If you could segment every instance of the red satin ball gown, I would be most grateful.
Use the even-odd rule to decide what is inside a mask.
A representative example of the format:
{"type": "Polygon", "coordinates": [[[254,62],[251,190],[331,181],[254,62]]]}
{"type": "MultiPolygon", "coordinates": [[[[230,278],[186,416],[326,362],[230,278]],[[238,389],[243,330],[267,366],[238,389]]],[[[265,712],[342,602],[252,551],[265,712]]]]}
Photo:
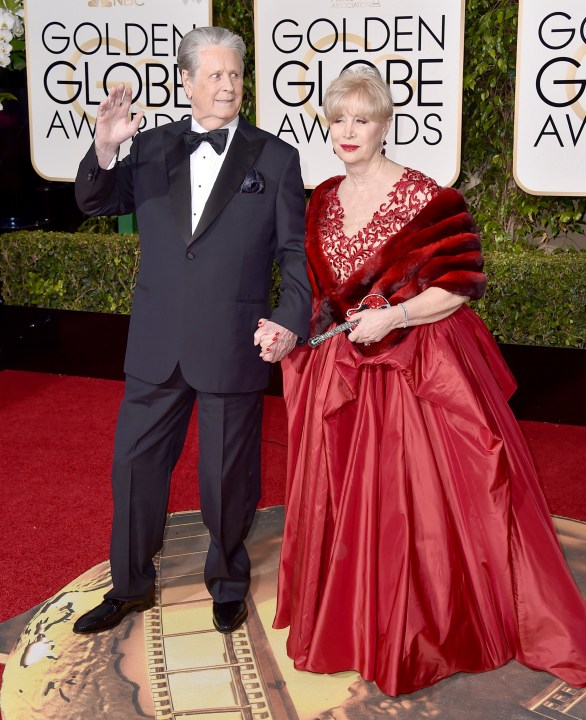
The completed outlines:
{"type": "MultiPolygon", "coordinates": [[[[514,659],[533,669],[544,670],[575,686],[586,685],[586,606],[564,560],[525,442],[507,402],[516,385],[492,338],[477,315],[465,305],[447,319],[413,328],[402,342],[367,358],[341,333],[314,349],[300,347],[283,363],[285,396],[290,426],[286,515],[279,577],[276,628],[290,627],[286,648],[297,669],[325,673],[354,669],[390,696],[415,691],[459,671],[478,672],[496,668],[514,659]]],[[[366,229],[350,239],[344,236],[336,184],[325,196],[325,220],[319,229],[323,252],[341,282],[353,273],[440,191],[434,181],[408,169],[366,229]],[[387,210],[400,202],[401,212],[387,210]]]]}

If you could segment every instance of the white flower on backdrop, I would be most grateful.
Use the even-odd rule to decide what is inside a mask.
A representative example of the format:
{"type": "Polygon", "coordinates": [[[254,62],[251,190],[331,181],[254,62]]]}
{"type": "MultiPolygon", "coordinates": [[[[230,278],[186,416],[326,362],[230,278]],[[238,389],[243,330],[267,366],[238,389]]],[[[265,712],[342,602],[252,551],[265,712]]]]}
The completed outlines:
{"type": "MultiPolygon", "coordinates": [[[[0,0],[0,68],[5,68],[11,70],[21,70],[25,67],[24,50],[24,11],[23,0],[0,0]]],[[[16,99],[12,93],[0,91],[0,112],[3,108],[3,101],[16,99]]]]}

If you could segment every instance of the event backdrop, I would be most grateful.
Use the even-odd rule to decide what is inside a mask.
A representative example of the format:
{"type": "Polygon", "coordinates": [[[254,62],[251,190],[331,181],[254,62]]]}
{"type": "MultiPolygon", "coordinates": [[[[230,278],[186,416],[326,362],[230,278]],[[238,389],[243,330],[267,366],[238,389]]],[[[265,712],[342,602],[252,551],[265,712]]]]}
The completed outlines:
{"type": "MultiPolygon", "coordinates": [[[[309,188],[344,169],[331,150],[321,104],[326,85],[346,66],[368,63],[378,68],[390,85],[397,107],[387,150],[391,159],[423,170],[446,186],[456,182],[460,171],[464,13],[464,0],[413,0],[399,9],[395,0],[298,0],[290,3],[273,0],[254,0],[257,123],[300,149],[304,179],[309,188]]],[[[190,28],[212,23],[212,0],[165,0],[141,0],[25,0],[27,64],[32,162],[38,174],[50,180],[74,180],[78,162],[92,139],[97,106],[109,86],[121,82],[132,85],[134,112],[145,110],[143,130],[186,116],[189,110],[174,63],[179,40],[190,28]]],[[[583,1],[520,0],[516,92],[514,176],[521,189],[540,195],[586,196],[586,165],[583,161],[586,142],[586,12],[583,1]]],[[[498,53],[486,62],[499,62],[498,53]]],[[[484,100],[490,107],[489,92],[484,100]]]]}
{"type": "MultiPolygon", "coordinates": [[[[91,143],[97,108],[108,87],[120,83],[132,86],[134,112],[144,111],[143,130],[189,115],[190,109],[175,69],[175,57],[181,37],[193,27],[212,24],[211,0],[120,0],[26,0],[25,7],[27,65],[32,162],[37,173],[50,180],[74,180],[80,159],[91,143]]],[[[126,154],[128,148],[122,147],[121,154],[126,154]]]]}
{"type": "Polygon", "coordinates": [[[395,106],[395,118],[389,134],[388,156],[400,163],[423,170],[443,185],[452,185],[459,175],[460,157],[464,0],[412,0],[398,8],[396,0],[300,0],[284,3],[273,0],[255,0],[256,74],[257,123],[297,147],[301,155],[303,177],[308,187],[314,187],[328,177],[344,171],[340,161],[333,155],[321,106],[325,87],[346,67],[358,64],[368,64],[376,67],[390,84],[395,106]]]}
{"type": "Polygon", "coordinates": [[[579,0],[521,0],[518,35],[514,167],[515,178],[520,187],[532,194],[547,195],[586,195],[586,1],[579,0]]]}

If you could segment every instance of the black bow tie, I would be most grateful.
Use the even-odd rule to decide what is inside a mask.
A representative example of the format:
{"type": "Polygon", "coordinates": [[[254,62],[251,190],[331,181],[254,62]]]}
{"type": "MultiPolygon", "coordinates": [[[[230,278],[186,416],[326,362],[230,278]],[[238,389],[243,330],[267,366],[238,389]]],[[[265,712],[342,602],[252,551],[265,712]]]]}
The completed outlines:
{"type": "Polygon", "coordinates": [[[228,129],[219,129],[211,131],[200,133],[189,130],[185,130],[185,141],[189,149],[190,155],[202,142],[206,141],[210,144],[218,155],[222,154],[225,149],[228,137],[228,129]]]}

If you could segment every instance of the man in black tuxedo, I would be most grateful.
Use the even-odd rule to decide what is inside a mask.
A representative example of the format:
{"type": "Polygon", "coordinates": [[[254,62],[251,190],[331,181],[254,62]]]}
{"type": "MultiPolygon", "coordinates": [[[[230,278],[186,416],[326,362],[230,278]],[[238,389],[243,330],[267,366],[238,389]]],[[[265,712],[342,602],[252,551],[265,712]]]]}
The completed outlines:
{"type": "Polygon", "coordinates": [[[182,450],[193,405],[197,399],[200,457],[198,470],[203,521],[211,534],[204,579],[213,600],[213,623],[219,632],[231,632],[241,625],[247,617],[245,598],[250,582],[250,562],[244,545],[260,495],[260,444],[263,394],[271,363],[279,361],[308,335],[310,292],[305,266],[304,241],[304,192],[297,150],[238,116],[242,101],[244,42],[223,28],[198,28],[185,34],[178,51],[177,61],[193,117],[137,134],[142,115],[129,119],[131,92],[122,86],[112,89],[99,106],[94,143],[80,165],[75,186],[79,209],[94,216],[136,213],[141,247],[141,261],[136,284],[125,363],[126,385],[116,431],[113,468],[114,514],[110,553],[113,587],[101,604],[75,621],[74,632],[90,634],[116,626],[129,611],[142,611],[154,605],[155,570],[152,559],[162,546],[171,474],[182,450]],[[273,259],[277,259],[282,277],[279,305],[271,311],[269,301],[273,259]],[[120,162],[115,160],[121,143],[134,136],[129,155],[120,162]]]}

